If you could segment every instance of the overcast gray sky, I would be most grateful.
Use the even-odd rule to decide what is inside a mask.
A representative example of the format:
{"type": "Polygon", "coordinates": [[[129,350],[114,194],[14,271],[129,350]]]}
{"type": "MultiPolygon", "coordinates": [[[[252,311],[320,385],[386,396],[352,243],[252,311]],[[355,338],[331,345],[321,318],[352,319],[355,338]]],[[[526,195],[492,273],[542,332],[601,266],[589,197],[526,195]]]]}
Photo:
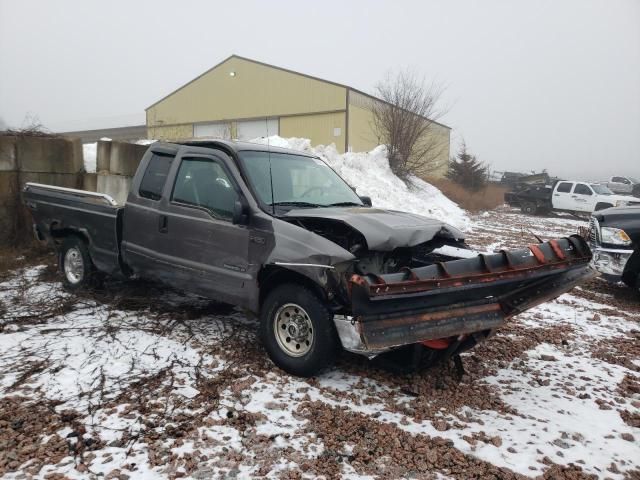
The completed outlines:
{"type": "Polygon", "coordinates": [[[463,137],[471,150],[497,170],[530,170],[545,167],[558,176],[596,179],[609,174],[630,174],[640,177],[640,0],[464,1],[253,1],[211,2],[182,1],[0,0],[0,120],[19,128],[30,114],[53,131],[144,123],[144,108],[233,53],[346,84],[370,92],[389,69],[411,68],[448,86],[443,101],[450,109],[442,121],[454,128],[454,145],[463,137]]]}

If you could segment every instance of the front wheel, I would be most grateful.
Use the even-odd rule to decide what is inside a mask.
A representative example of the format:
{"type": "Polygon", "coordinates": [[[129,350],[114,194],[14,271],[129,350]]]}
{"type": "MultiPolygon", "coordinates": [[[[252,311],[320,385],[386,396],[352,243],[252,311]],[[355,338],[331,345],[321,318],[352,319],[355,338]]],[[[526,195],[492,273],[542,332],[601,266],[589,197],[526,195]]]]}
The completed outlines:
{"type": "Polygon", "coordinates": [[[339,342],[333,321],[333,315],[322,300],[310,290],[302,286],[293,284],[285,284],[277,287],[268,294],[262,306],[260,316],[260,335],[271,360],[279,367],[291,374],[303,377],[311,377],[334,362],[338,351],[339,342]]]}

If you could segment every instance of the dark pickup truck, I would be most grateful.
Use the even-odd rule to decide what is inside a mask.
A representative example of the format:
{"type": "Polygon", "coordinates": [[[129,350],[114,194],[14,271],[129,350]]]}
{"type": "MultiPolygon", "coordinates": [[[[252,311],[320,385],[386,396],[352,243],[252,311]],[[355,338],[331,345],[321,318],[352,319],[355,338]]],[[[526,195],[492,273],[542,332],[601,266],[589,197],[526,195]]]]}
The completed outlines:
{"type": "Polygon", "coordinates": [[[602,210],[591,216],[589,228],[589,240],[593,253],[593,263],[595,267],[602,275],[606,279],[612,282],[622,281],[630,287],[636,289],[640,292],[640,207],[621,207],[602,210]]]}
{"type": "Polygon", "coordinates": [[[428,352],[430,358],[450,358],[487,337],[508,318],[563,293],[594,273],[589,265],[592,252],[580,236],[548,241],[513,251],[470,256],[461,232],[443,222],[412,214],[373,208],[368,197],[360,197],[324,161],[309,154],[255,144],[223,141],[196,141],[181,143],[154,143],[141,161],[125,205],[119,207],[108,195],[27,183],[23,197],[33,216],[37,238],[57,246],[64,284],[71,289],[85,285],[100,273],[147,278],[243,308],[260,316],[260,336],[272,360],[285,371],[302,376],[312,375],[333,362],[340,347],[370,357],[402,347],[428,352]]]}

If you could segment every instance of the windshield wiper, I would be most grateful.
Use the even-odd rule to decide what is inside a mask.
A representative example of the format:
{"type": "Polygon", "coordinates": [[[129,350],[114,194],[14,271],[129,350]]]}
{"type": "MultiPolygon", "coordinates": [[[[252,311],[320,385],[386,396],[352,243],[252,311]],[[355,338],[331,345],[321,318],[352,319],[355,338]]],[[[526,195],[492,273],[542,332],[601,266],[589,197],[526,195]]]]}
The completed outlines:
{"type": "Polygon", "coordinates": [[[331,207],[350,206],[363,206],[362,204],[354,202],[350,202],[349,201],[345,202],[339,202],[326,205],[326,207],[331,207]]]}
{"type": "Polygon", "coordinates": [[[275,202],[268,205],[271,206],[282,206],[289,207],[289,206],[293,207],[312,208],[319,208],[324,206],[322,205],[307,202],[293,201],[284,201],[282,202],[275,202]]]}

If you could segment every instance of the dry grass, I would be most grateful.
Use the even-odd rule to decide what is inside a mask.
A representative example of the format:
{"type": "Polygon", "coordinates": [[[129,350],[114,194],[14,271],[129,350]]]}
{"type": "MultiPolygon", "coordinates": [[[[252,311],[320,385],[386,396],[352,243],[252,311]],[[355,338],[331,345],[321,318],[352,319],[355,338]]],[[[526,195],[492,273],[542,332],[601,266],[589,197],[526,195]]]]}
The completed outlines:
{"type": "Polygon", "coordinates": [[[34,242],[27,242],[24,246],[15,248],[4,246],[0,247],[0,280],[5,276],[12,274],[13,270],[27,266],[42,264],[54,264],[56,258],[53,250],[45,246],[40,245],[34,242]]]}
{"type": "Polygon", "coordinates": [[[443,194],[455,202],[461,207],[471,212],[476,212],[494,209],[504,203],[504,193],[509,190],[502,186],[490,183],[486,188],[477,192],[473,192],[450,180],[446,179],[441,179],[425,178],[425,180],[441,190],[443,194]]]}

